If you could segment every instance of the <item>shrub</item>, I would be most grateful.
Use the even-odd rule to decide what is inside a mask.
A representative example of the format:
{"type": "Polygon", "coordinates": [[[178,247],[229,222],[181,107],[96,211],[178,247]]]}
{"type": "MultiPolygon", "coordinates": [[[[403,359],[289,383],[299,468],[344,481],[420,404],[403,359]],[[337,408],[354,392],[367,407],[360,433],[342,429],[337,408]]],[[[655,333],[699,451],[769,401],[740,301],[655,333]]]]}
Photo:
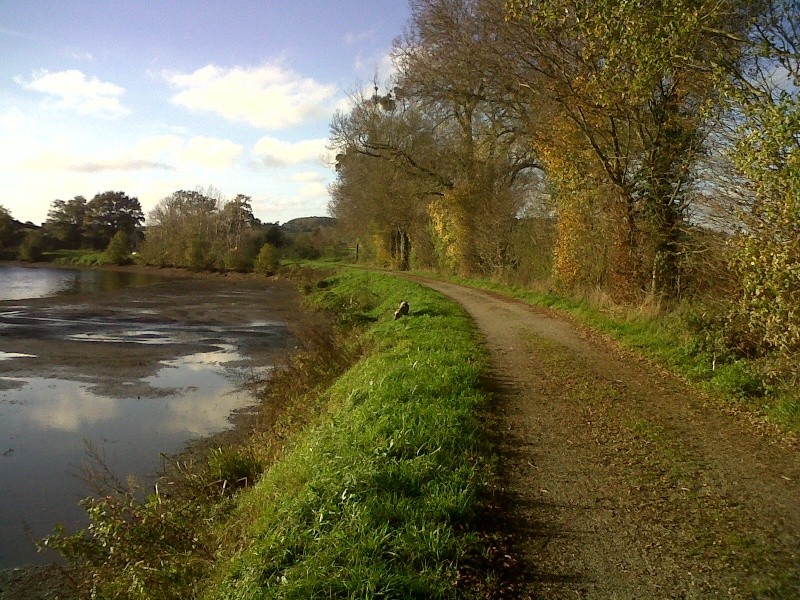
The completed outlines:
{"type": "Polygon", "coordinates": [[[123,265],[131,262],[130,255],[129,240],[127,235],[124,231],[120,230],[113,237],[109,243],[104,253],[104,262],[110,264],[123,265]]]}
{"type": "Polygon", "coordinates": [[[263,467],[251,448],[241,449],[233,447],[213,449],[208,460],[209,473],[224,492],[252,485],[262,472],[263,467]]]}
{"type": "Polygon", "coordinates": [[[275,273],[279,266],[279,262],[278,249],[268,242],[262,246],[260,251],[254,262],[253,268],[255,272],[270,275],[275,273]]]}
{"type": "Polygon", "coordinates": [[[42,234],[38,231],[31,231],[26,232],[24,237],[19,247],[19,258],[24,261],[35,262],[39,261],[42,256],[44,248],[44,242],[42,234]]]}

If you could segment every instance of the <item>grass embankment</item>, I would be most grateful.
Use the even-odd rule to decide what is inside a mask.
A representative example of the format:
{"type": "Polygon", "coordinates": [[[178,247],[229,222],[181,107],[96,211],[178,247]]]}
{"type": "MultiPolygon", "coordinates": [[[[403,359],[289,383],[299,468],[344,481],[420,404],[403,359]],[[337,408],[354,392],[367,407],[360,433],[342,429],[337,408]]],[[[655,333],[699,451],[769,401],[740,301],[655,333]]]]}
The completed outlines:
{"type": "Polygon", "coordinates": [[[627,307],[549,292],[543,292],[481,279],[448,277],[420,271],[422,276],[439,278],[476,288],[495,292],[521,300],[529,304],[546,308],[570,315],[580,322],[615,339],[622,345],[650,359],[720,398],[742,404],[789,431],[800,432],[800,397],[794,390],[785,386],[765,383],[768,379],[762,364],[738,357],[724,348],[710,322],[713,312],[698,304],[685,303],[669,311],[662,310],[657,307],[627,307]]]}
{"type": "Polygon", "coordinates": [[[243,523],[238,550],[215,569],[203,598],[450,598],[470,593],[460,582],[476,579],[470,568],[483,552],[481,543],[471,527],[476,519],[481,488],[489,482],[490,470],[480,428],[480,413],[487,399],[479,390],[479,376],[486,362],[472,326],[461,310],[428,289],[389,276],[350,271],[330,278],[330,287],[311,296],[312,305],[340,313],[343,321],[364,325],[361,342],[367,353],[326,391],[326,409],[320,423],[303,433],[291,451],[268,471],[252,489],[242,495],[231,522],[243,523]],[[393,320],[393,311],[403,298],[413,307],[411,317],[393,320]]]}
{"type": "Polygon", "coordinates": [[[78,266],[83,267],[90,267],[108,264],[103,251],[87,250],[59,250],[55,251],[43,253],[42,260],[46,262],[52,262],[53,264],[78,266]]]}

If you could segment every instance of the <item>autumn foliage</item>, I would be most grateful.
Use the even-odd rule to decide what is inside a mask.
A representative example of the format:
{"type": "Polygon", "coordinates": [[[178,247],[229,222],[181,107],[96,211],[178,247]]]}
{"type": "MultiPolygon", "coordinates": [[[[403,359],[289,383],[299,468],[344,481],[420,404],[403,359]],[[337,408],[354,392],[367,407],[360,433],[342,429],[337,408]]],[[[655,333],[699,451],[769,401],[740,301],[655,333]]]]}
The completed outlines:
{"type": "Polygon", "coordinates": [[[410,25],[393,50],[397,76],[353,97],[350,110],[337,113],[331,127],[339,174],[332,188],[331,210],[366,250],[360,255],[396,268],[432,268],[465,275],[477,274],[518,282],[523,272],[570,292],[599,288],[621,303],[654,299],[666,306],[684,300],[702,301],[709,293],[727,316],[717,320],[735,351],[747,355],[781,355],[787,365],[800,347],[800,193],[798,151],[800,137],[797,0],[777,0],[755,3],[732,0],[663,0],[656,2],[601,0],[413,0],[410,25]]]}

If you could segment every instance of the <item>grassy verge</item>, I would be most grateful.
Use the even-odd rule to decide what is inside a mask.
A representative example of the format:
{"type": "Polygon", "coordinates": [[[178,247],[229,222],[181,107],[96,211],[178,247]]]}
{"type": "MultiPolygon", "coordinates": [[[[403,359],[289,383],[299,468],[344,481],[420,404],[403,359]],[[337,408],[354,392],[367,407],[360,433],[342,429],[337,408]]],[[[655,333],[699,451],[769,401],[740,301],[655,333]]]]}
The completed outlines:
{"type": "MultiPolygon", "coordinates": [[[[95,250],[70,250],[62,249],[43,253],[42,260],[46,262],[51,262],[59,265],[83,267],[90,267],[107,265],[112,264],[123,264],[118,261],[117,262],[110,260],[106,252],[95,250]]],[[[129,262],[134,261],[128,258],[129,262]]]]}
{"type": "Polygon", "coordinates": [[[479,414],[486,400],[477,388],[485,360],[469,322],[459,309],[432,292],[411,283],[376,274],[351,272],[328,279],[329,287],[311,296],[314,305],[339,313],[343,322],[365,324],[362,335],[367,354],[331,386],[326,395],[327,409],[321,423],[306,432],[293,449],[242,498],[233,521],[247,524],[239,532],[238,550],[217,569],[204,598],[455,598],[470,594],[462,582],[476,579],[469,566],[481,556],[482,544],[472,531],[481,489],[488,481],[490,471],[480,433],[479,414]],[[412,317],[393,321],[392,312],[402,298],[415,307],[412,317]]]}

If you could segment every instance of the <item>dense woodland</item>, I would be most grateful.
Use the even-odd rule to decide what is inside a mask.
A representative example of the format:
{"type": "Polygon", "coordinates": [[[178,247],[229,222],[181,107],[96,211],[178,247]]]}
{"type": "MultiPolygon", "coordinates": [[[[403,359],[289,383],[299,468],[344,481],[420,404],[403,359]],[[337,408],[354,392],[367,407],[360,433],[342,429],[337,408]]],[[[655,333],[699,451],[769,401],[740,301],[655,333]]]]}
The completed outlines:
{"type": "Polygon", "coordinates": [[[800,339],[800,3],[795,0],[664,0],[657,2],[546,0],[413,0],[411,22],[394,47],[396,79],[352,99],[351,110],[337,114],[331,125],[332,145],[337,154],[337,179],[332,188],[331,210],[375,260],[401,269],[432,268],[469,276],[493,277],[524,284],[542,280],[568,294],[598,289],[618,303],[658,302],[665,309],[690,302],[697,306],[697,324],[716,353],[768,359],[781,378],[794,372],[800,339]]]}

